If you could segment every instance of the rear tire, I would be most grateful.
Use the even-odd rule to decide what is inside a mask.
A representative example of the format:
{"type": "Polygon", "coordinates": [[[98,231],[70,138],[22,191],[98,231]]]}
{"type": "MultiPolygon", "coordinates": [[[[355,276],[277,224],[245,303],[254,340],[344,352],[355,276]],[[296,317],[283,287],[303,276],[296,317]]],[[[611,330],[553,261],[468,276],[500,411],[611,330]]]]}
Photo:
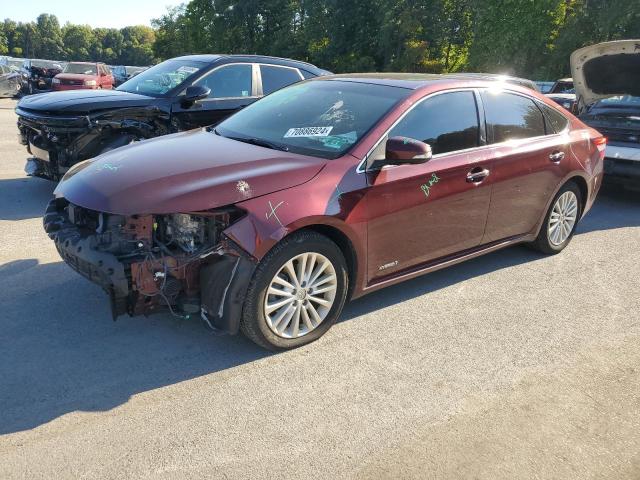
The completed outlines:
{"type": "Polygon", "coordinates": [[[530,246],[546,254],[556,254],[562,251],[570,242],[573,237],[577,225],[582,215],[582,195],[578,186],[572,180],[563,186],[558,192],[551,203],[537,237],[535,241],[530,244],[530,246]]]}
{"type": "Polygon", "coordinates": [[[249,285],[240,324],[241,331],[250,339],[264,348],[275,351],[292,349],[309,343],[319,338],[331,328],[341,313],[346,300],[349,280],[345,258],[338,246],[326,237],[311,231],[300,231],[281,241],[260,262],[249,285]]]}

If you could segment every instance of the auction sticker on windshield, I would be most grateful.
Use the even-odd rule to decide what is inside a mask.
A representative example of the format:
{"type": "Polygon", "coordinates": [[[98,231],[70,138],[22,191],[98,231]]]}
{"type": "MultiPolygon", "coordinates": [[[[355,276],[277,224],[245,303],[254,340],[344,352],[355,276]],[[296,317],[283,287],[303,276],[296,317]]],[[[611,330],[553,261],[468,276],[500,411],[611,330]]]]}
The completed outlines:
{"type": "Polygon", "coordinates": [[[333,128],[333,125],[328,127],[311,127],[291,128],[285,133],[284,138],[307,137],[325,137],[329,135],[333,128]]]}
{"type": "Polygon", "coordinates": [[[198,72],[198,68],[187,66],[182,66],[177,69],[177,72],[186,73],[191,74],[196,72],[197,70],[198,72]]]}

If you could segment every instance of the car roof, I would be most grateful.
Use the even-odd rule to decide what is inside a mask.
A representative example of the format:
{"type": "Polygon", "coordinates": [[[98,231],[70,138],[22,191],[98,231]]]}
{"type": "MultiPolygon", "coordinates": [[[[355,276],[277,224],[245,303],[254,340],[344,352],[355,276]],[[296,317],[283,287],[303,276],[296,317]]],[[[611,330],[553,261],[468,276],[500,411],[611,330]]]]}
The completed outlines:
{"type": "Polygon", "coordinates": [[[430,84],[446,81],[469,81],[473,80],[482,81],[499,81],[511,83],[539,91],[535,87],[535,83],[529,80],[503,75],[480,73],[425,74],[423,73],[400,73],[388,72],[386,73],[361,73],[330,75],[319,78],[319,80],[341,80],[376,84],[399,87],[410,89],[416,89],[424,87],[430,84]]]}
{"type": "Polygon", "coordinates": [[[190,60],[211,63],[223,60],[234,60],[248,62],[261,62],[286,66],[293,66],[312,71],[318,71],[325,72],[325,71],[307,62],[286,58],[262,55],[234,54],[194,54],[172,58],[178,60],[190,60]]]}

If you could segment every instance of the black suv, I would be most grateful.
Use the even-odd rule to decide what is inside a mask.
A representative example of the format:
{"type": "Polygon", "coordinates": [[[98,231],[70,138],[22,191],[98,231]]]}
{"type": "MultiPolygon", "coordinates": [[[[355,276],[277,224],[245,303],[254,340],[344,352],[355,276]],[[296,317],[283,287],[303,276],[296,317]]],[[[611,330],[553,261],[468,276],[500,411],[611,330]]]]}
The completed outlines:
{"type": "Polygon", "coordinates": [[[25,169],[27,174],[58,181],[70,167],[78,162],[136,141],[180,131],[214,124],[265,95],[298,81],[331,73],[304,62],[273,57],[242,55],[191,55],[168,60],[140,73],[114,90],[77,90],[44,94],[22,98],[16,108],[21,141],[34,158],[29,158],[25,169]]]}

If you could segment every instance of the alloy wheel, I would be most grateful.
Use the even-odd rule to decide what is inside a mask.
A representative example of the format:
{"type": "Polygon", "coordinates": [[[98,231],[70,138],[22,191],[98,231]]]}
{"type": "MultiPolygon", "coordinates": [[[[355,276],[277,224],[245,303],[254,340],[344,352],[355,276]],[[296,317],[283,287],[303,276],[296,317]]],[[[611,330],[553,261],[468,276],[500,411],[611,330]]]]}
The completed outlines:
{"type": "Polygon", "coordinates": [[[296,256],[285,263],[279,270],[270,282],[264,302],[264,315],[270,329],[278,336],[284,338],[299,338],[316,329],[325,319],[331,310],[336,296],[338,281],[335,269],[330,260],[322,254],[312,252],[308,252],[296,256]]]}
{"type": "Polygon", "coordinates": [[[549,217],[548,226],[548,237],[551,244],[557,246],[563,244],[570,236],[577,220],[578,206],[578,200],[574,192],[569,190],[562,194],[556,201],[549,217]]]}

